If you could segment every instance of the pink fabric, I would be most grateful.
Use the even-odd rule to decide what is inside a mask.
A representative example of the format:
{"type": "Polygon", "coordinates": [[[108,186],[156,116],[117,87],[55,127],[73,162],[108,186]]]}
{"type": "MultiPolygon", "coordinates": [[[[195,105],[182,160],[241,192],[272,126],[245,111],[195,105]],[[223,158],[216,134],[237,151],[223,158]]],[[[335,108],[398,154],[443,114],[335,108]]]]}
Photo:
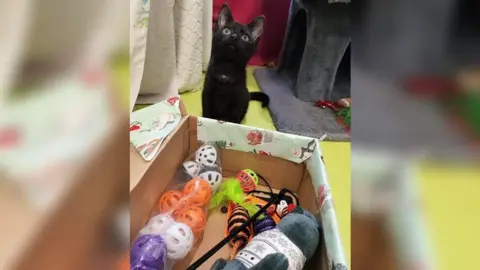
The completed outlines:
{"type": "Polygon", "coordinates": [[[229,5],[235,20],[245,24],[251,22],[256,16],[264,15],[266,19],[265,28],[256,52],[248,64],[253,65],[264,65],[272,61],[276,63],[281,49],[285,33],[288,17],[289,8],[291,0],[213,0],[213,20],[216,20],[221,7],[225,2],[229,5]]]}

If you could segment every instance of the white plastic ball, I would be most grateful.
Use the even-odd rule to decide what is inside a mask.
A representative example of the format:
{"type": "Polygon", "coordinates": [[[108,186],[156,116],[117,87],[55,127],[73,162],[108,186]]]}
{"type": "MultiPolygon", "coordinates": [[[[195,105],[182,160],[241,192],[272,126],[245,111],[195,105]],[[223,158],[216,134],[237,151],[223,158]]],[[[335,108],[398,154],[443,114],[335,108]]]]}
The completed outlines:
{"type": "Polygon", "coordinates": [[[201,169],[200,165],[194,161],[187,161],[183,163],[183,168],[186,173],[192,178],[194,178],[198,176],[201,169]]]}
{"type": "Polygon", "coordinates": [[[153,234],[160,235],[166,231],[168,227],[172,226],[175,222],[175,220],[170,215],[166,214],[160,214],[153,217],[152,217],[145,227],[140,231],[140,234],[153,234]]]}
{"type": "Polygon", "coordinates": [[[210,145],[202,145],[196,152],[196,156],[195,161],[201,165],[202,166],[212,166],[216,164],[218,158],[218,154],[216,149],[214,146],[210,145]]]}
{"type": "Polygon", "coordinates": [[[192,248],[194,240],[194,236],[192,230],[187,225],[183,223],[176,222],[168,227],[166,231],[160,235],[164,238],[167,245],[167,258],[174,260],[180,260],[184,258],[192,248]]]}
{"type": "Polygon", "coordinates": [[[222,180],[222,175],[219,171],[218,169],[213,168],[209,167],[211,168],[205,168],[199,172],[201,173],[197,176],[207,181],[209,184],[211,188],[212,192],[216,192],[219,188],[221,186],[222,180]]]}

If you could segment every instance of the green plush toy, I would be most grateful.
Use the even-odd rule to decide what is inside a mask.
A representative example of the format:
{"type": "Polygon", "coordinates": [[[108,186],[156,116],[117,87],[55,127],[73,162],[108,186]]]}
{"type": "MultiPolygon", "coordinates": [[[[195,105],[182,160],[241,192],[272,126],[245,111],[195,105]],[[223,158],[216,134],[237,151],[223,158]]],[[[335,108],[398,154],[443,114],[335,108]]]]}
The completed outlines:
{"type": "Polygon", "coordinates": [[[254,237],[250,243],[243,249],[239,251],[235,258],[231,262],[221,258],[215,262],[210,270],[245,270],[249,269],[260,270],[285,270],[292,269],[299,270],[303,269],[305,262],[313,256],[318,246],[320,237],[319,226],[312,214],[298,206],[289,214],[284,217],[277,226],[277,228],[263,232],[254,237]]]}

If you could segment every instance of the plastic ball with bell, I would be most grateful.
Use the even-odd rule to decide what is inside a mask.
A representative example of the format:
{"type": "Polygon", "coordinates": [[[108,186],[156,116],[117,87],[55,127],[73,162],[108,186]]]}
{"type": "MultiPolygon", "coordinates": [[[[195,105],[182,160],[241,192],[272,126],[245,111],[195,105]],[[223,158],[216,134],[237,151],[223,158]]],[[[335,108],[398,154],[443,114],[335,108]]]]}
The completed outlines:
{"type": "Polygon", "coordinates": [[[207,144],[200,147],[196,152],[196,154],[195,161],[202,166],[212,166],[216,164],[217,163],[218,155],[217,149],[213,146],[207,144]]]}
{"type": "Polygon", "coordinates": [[[220,168],[216,166],[210,167],[204,167],[200,172],[198,176],[200,178],[206,180],[209,184],[212,190],[212,192],[216,192],[219,188],[221,186],[222,180],[222,175],[220,171],[220,168]]]}
{"type": "Polygon", "coordinates": [[[161,235],[165,241],[167,245],[167,258],[174,260],[180,260],[184,258],[192,248],[194,241],[194,236],[192,231],[190,227],[185,224],[179,222],[175,222],[161,235]]]}
{"type": "Polygon", "coordinates": [[[185,163],[184,161],[182,168],[185,173],[189,176],[189,179],[197,177],[199,175],[201,168],[199,164],[197,162],[193,161],[186,161],[185,163]]]}
{"type": "Polygon", "coordinates": [[[245,169],[240,171],[237,175],[237,179],[240,181],[241,185],[243,191],[248,193],[254,190],[258,184],[258,175],[253,171],[249,169],[245,169]]]}
{"type": "Polygon", "coordinates": [[[194,178],[188,182],[184,187],[183,193],[185,198],[189,205],[204,206],[209,202],[211,195],[211,187],[207,181],[200,178],[194,178]]]}
{"type": "Polygon", "coordinates": [[[187,225],[191,228],[193,233],[198,233],[203,231],[205,227],[206,223],[206,215],[203,209],[199,207],[195,206],[189,206],[179,213],[178,213],[176,217],[176,221],[179,222],[183,223],[187,225]]]}
{"type": "Polygon", "coordinates": [[[180,211],[185,207],[187,206],[187,202],[184,198],[184,194],[180,191],[174,190],[166,192],[162,195],[158,203],[158,208],[160,213],[163,213],[180,211]]]}
{"type": "Polygon", "coordinates": [[[176,222],[175,221],[172,216],[171,216],[167,214],[160,214],[152,217],[145,227],[140,231],[140,234],[154,234],[159,235],[165,232],[168,227],[169,227],[176,222]]]}

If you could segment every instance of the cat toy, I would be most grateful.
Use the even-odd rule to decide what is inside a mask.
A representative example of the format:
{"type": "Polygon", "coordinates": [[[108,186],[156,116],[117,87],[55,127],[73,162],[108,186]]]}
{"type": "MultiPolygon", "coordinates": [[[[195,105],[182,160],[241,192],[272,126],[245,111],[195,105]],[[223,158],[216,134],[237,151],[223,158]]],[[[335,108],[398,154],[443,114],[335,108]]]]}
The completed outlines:
{"type": "MultiPolygon", "coordinates": [[[[227,219],[228,221],[225,236],[227,236],[233,231],[241,226],[241,225],[249,220],[250,216],[248,212],[245,208],[238,204],[230,203],[229,206],[229,210],[227,214],[227,219]]],[[[231,258],[235,257],[238,250],[243,248],[246,246],[253,236],[253,227],[251,223],[250,225],[240,230],[229,242],[232,248],[231,258]]]]}
{"type": "Polygon", "coordinates": [[[212,198],[210,202],[209,209],[212,209],[218,206],[228,204],[230,201],[241,206],[247,210],[250,216],[254,215],[259,209],[256,205],[252,203],[247,200],[248,199],[247,195],[243,191],[240,183],[237,179],[232,178],[224,180],[221,185],[218,192],[212,196],[212,198]]]}
{"type": "Polygon", "coordinates": [[[130,269],[160,270],[163,270],[166,264],[167,256],[167,245],[165,241],[162,236],[150,234],[145,234],[136,239],[131,248],[130,253],[130,269]]]}
{"type": "Polygon", "coordinates": [[[226,244],[230,242],[238,233],[246,228],[246,227],[251,226],[251,223],[258,218],[261,214],[265,212],[270,205],[275,204],[279,201],[280,197],[284,196],[287,191],[289,190],[281,189],[278,195],[273,195],[270,201],[259,210],[245,222],[241,226],[237,227],[229,232],[228,236],[223,239],[201,257],[189,266],[186,270],[193,270],[199,267],[217,252],[226,244]]]}
{"type": "Polygon", "coordinates": [[[237,178],[240,182],[243,191],[246,193],[252,192],[256,187],[257,186],[259,181],[258,176],[253,170],[249,169],[245,169],[241,171],[237,174],[237,178]]]}
{"type": "Polygon", "coordinates": [[[199,172],[198,177],[207,181],[209,184],[213,193],[217,191],[221,185],[223,177],[220,168],[217,166],[207,166],[202,168],[199,172]]]}
{"type": "Polygon", "coordinates": [[[197,162],[193,161],[187,161],[183,163],[182,168],[183,171],[187,178],[187,179],[191,179],[196,177],[199,175],[201,168],[199,164],[197,162]]]}
{"type": "Polygon", "coordinates": [[[190,227],[183,223],[179,222],[175,222],[167,228],[161,235],[164,239],[167,246],[167,258],[173,260],[180,260],[184,258],[192,248],[194,241],[194,235],[190,227]]]}
{"type": "Polygon", "coordinates": [[[176,190],[172,190],[163,194],[160,199],[157,207],[160,213],[173,212],[174,216],[176,212],[180,211],[187,206],[187,201],[183,199],[184,195],[184,193],[180,191],[176,190]]]}
{"type": "Polygon", "coordinates": [[[194,234],[202,232],[204,229],[207,221],[205,213],[203,209],[197,206],[189,206],[184,209],[179,213],[177,214],[176,219],[177,222],[180,222],[185,224],[191,228],[194,234]]]}
{"type": "MultiPolygon", "coordinates": [[[[275,205],[270,206],[270,207],[266,212],[269,216],[273,217],[277,224],[279,223],[275,217],[277,217],[280,219],[292,211],[295,207],[300,205],[298,198],[292,191],[286,190],[286,193],[289,193],[291,196],[285,194],[279,199],[279,203],[275,205]]],[[[268,192],[257,190],[255,190],[248,195],[261,200],[268,201],[270,200],[268,199],[275,195],[273,192],[274,191],[268,192]],[[259,195],[259,193],[267,196],[263,196],[259,195]]]]}
{"type": "Polygon", "coordinates": [[[195,160],[200,166],[213,166],[217,164],[218,154],[217,149],[213,146],[208,144],[202,146],[196,151],[195,160]]]}
{"type": "Polygon", "coordinates": [[[267,231],[275,228],[276,227],[276,223],[273,219],[273,218],[267,215],[262,219],[258,219],[254,221],[254,231],[255,235],[256,235],[265,231],[267,231]]]}
{"type": "MultiPolygon", "coordinates": [[[[202,209],[200,208],[202,217],[196,217],[199,213],[196,209],[192,210],[195,206],[190,206],[183,211],[177,221],[169,214],[159,214],[152,217],[145,227],[141,230],[139,239],[144,236],[161,236],[167,247],[166,253],[168,259],[175,260],[183,259],[192,248],[194,241],[194,234],[193,230],[198,230],[202,225],[205,226],[203,220],[205,219],[204,214],[202,209]]],[[[151,269],[149,268],[134,268],[137,269],[151,269]]]]}
{"type": "Polygon", "coordinates": [[[276,210],[276,214],[281,218],[282,218],[295,209],[296,206],[293,204],[286,204],[288,203],[284,200],[281,200],[279,204],[277,205],[276,210]]]}
{"type": "Polygon", "coordinates": [[[204,206],[209,202],[211,195],[211,188],[207,181],[200,178],[194,178],[188,182],[184,187],[183,192],[184,197],[185,196],[186,200],[189,205],[204,206]]]}

